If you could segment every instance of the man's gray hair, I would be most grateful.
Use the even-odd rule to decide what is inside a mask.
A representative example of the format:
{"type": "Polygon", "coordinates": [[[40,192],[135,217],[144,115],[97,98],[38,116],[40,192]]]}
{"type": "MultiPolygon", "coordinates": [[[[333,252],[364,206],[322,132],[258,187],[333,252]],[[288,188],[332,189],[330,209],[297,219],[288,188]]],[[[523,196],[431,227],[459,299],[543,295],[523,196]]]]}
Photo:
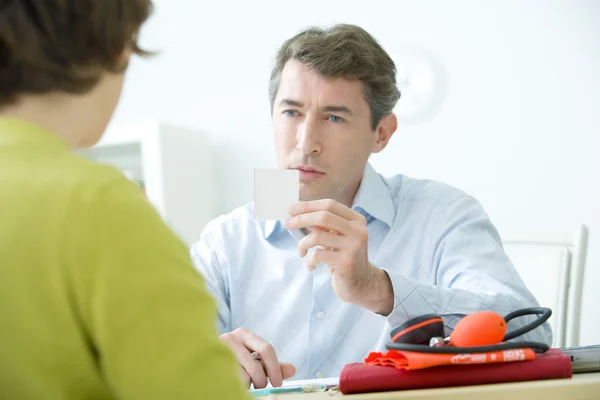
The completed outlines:
{"type": "Polygon", "coordinates": [[[371,109],[371,124],[374,131],[384,116],[391,113],[400,97],[400,93],[396,84],[396,68],[395,64],[389,55],[371,35],[363,29],[355,25],[345,24],[339,24],[327,29],[313,27],[303,31],[286,41],[278,51],[269,84],[269,94],[272,111],[278,89],[283,68],[290,59],[296,60],[326,77],[344,77],[362,81],[364,89],[364,96],[371,109]]]}

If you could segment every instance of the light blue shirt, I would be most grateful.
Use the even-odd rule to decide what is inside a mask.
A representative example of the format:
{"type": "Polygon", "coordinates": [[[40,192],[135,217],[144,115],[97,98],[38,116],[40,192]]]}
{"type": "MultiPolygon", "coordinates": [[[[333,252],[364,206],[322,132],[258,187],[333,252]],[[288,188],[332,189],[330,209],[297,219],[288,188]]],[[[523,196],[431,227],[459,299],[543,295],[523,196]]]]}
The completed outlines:
{"type": "MultiPolygon", "coordinates": [[[[384,351],[392,329],[412,317],[433,313],[442,314],[449,332],[462,315],[482,310],[492,310],[504,316],[515,309],[538,306],[537,301],[526,287],[503,249],[499,235],[478,201],[458,189],[434,181],[413,179],[402,175],[384,179],[368,163],[352,208],[367,218],[369,235],[368,254],[372,264],[387,271],[393,286],[395,300],[393,313],[386,317],[339,300],[333,292],[330,273],[324,265],[310,273],[297,252],[298,234],[287,230],[281,222],[254,220],[252,202],[208,223],[198,242],[192,246],[191,255],[217,302],[219,311],[218,328],[221,333],[244,327],[274,345],[279,361],[293,363],[298,370],[294,379],[337,377],[346,363],[362,362],[371,351],[384,351]]],[[[514,340],[553,341],[550,324],[546,324],[514,340]]],[[[509,330],[515,330],[533,317],[522,317],[508,323],[509,330]]]]}

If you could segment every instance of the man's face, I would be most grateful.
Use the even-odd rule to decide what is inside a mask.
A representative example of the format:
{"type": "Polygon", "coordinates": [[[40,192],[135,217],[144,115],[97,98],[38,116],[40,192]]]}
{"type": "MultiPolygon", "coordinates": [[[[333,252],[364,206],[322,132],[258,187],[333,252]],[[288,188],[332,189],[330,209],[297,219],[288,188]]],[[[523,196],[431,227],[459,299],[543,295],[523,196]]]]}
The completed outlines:
{"type": "Polygon", "coordinates": [[[278,164],[279,168],[296,169],[300,170],[300,199],[305,201],[326,198],[330,198],[350,206],[359,184],[370,153],[383,149],[378,144],[379,130],[373,131],[371,125],[371,113],[369,105],[364,97],[362,82],[341,77],[326,78],[295,60],[289,60],[281,73],[280,83],[273,107],[272,120],[278,164]]]}

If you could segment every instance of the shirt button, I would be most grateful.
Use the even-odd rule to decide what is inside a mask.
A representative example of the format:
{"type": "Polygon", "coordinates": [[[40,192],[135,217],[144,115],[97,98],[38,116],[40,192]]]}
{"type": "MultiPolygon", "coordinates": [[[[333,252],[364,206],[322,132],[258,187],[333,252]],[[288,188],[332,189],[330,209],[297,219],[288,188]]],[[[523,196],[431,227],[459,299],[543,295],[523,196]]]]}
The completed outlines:
{"type": "Polygon", "coordinates": [[[319,372],[316,373],[316,378],[318,379],[322,379],[324,377],[324,373],[319,371],[319,372]]]}
{"type": "Polygon", "coordinates": [[[317,313],[317,318],[321,320],[325,317],[325,313],[321,311],[317,313]]]}

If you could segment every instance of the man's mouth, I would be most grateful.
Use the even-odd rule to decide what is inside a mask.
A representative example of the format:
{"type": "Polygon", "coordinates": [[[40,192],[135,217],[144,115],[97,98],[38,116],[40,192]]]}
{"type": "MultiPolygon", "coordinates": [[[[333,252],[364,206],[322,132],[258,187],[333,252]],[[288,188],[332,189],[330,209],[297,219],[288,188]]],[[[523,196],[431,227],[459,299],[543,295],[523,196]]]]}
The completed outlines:
{"type": "Polygon", "coordinates": [[[317,168],[307,165],[298,165],[291,168],[300,171],[300,181],[310,181],[318,179],[326,174],[317,168]]]}

